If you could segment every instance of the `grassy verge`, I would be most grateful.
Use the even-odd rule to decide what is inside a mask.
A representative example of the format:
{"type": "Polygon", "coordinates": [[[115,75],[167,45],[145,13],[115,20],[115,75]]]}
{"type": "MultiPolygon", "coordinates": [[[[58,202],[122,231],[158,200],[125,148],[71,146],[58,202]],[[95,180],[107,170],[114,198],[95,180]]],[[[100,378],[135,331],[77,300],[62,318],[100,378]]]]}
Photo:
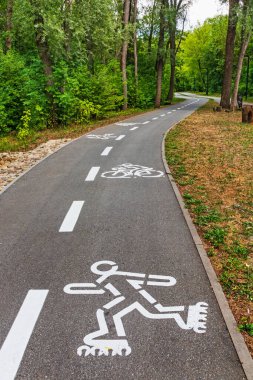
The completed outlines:
{"type": "Polygon", "coordinates": [[[166,157],[174,177],[179,187],[196,226],[203,239],[208,254],[230,304],[232,310],[251,353],[253,353],[253,196],[253,125],[241,124],[241,112],[229,113],[214,113],[212,109],[216,103],[211,101],[184,121],[179,124],[168,134],[166,142],[166,157]]]}
{"type": "MultiPolygon", "coordinates": [[[[13,151],[25,151],[33,149],[40,144],[52,139],[75,138],[80,136],[90,131],[103,126],[123,120],[132,116],[144,113],[153,110],[153,108],[144,110],[142,109],[129,109],[125,111],[117,112],[111,112],[106,115],[106,117],[101,120],[97,121],[92,121],[86,124],[80,125],[70,125],[70,126],[45,129],[38,131],[30,131],[29,135],[23,140],[18,139],[16,131],[6,136],[0,136],[0,152],[13,151]]],[[[177,98],[173,98],[173,105],[183,101],[185,99],[177,98]]]]}

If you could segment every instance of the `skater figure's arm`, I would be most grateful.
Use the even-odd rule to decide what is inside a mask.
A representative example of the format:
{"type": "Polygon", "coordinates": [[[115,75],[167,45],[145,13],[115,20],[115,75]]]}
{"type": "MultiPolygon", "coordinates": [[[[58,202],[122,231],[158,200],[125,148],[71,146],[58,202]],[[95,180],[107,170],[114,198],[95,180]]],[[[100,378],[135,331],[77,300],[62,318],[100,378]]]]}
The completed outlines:
{"type": "Polygon", "coordinates": [[[105,292],[105,290],[101,289],[96,285],[98,284],[90,283],[73,283],[66,285],[64,288],[64,292],[68,294],[84,295],[91,294],[104,294],[105,292]]]}

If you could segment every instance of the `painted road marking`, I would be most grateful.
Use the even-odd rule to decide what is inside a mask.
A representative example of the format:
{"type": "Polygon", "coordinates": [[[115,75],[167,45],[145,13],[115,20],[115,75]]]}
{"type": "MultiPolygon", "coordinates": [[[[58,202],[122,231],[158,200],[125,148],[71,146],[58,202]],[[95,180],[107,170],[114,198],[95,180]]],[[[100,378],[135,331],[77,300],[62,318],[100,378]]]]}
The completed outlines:
{"type": "Polygon", "coordinates": [[[167,112],[167,114],[171,114],[173,112],[167,112]]]}
{"type": "Polygon", "coordinates": [[[113,148],[114,147],[108,147],[106,148],[105,148],[103,152],[102,151],[101,156],[108,156],[108,155],[113,148]]]}
{"type": "Polygon", "coordinates": [[[115,141],[119,141],[122,140],[125,136],[126,135],[121,135],[115,139],[117,140],[115,141]]]}
{"type": "Polygon", "coordinates": [[[162,114],[161,117],[164,117],[165,115],[166,114],[162,114]]]}
{"type": "Polygon", "coordinates": [[[100,167],[92,167],[89,172],[85,180],[86,181],[94,181],[100,169],[100,167]]]}
{"type": "Polygon", "coordinates": [[[140,290],[139,292],[149,303],[154,304],[158,302],[148,293],[148,292],[143,289],[144,290],[140,290]]]}
{"type": "Polygon", "coordinates": [[[105,140],[114,139],[117,137],[113,134],[109,134],[99,135],[93,134],[90,134],[86,135],[86,138],[93,139],[98,139],[105,140]]]}
{"type": "Polygon", "coordinates": [[[172,110],[172,112],[176,112],[176,110],[172,110]]]}
{"type": "Polygon", "coordinates": [[[48,294],[48,290],[29,290],[13,324],[6,338],[0,351],[0,372],[2,380],[14,380],[23,356],[36,323],[48,294]]]}
{"type": "Polygon", "coordinates": [[[145,125],[149,123],[150,123],[150,121],[146,121],[146,122],[141,123],[144,125],[145,125]]]}
{"type": "Polygon", "coordinates": [[[71,232],[73,231],[80,214],[80,213],[85,202],[83,201],[74,201],[71,206],[63,221],[63,222],[59,230],[59,232],[71,232]]]}
{"type": "Polygon", "coordinates": [[[159,117],[156,117],[152,118],[152,120],[157,120],[158,118],[159,117]]]}
{"type": "Polygon", "coordinates": [[[112,168],[111,171],[106,172],[102,173],[101,177],[105,178],[116,179],[120,179],[125,178],[123,179],[134,178],[142,177],[147,178],[153,178],[164,177],[164,172],[155,170],[152,168],[139,165],[135,165],[130,163],[125,163],[127,164],[122,164],[117,166],[117,167],[112,168]]]}
{"type": "Polygon", "coordinates": [[[120,126],[133,126],[138,124],[140,123],[132,122],[127,122],[123,123],[115,123],[115,125],[120,126]]]}
{"type": "Polygon", "coordinates": [[[177,108],[179,110],[182,108],[177,108]]]}
{"type": "Polygon", "coordinates": [[[134,127],[129,130],[132,131],[138,129],[140,127],[134,127]]]}
{"type": "Polygon", "coordinates": [[[96,262],[91,267],[91,271],[98,276],[95,283],[81,284],[76,283],[65,286],[64,291],[68,294],[78,294],[76,293],[69,293],[68,289],[82,287],[86,284],[85,294],[94,294],[94,290],[105,292],[106,303],[99,307],[96,312],[96,316],[99,327],[97,331],[89,333],[83,339],[84,345],[77,348],[77,355],[86,357],[90,355],[100,357],[104,355],[105,357],[120,355],[129,356],[132,351],[124,326],[126,320],[125,317],[134,311],[138,311],[143,317],[152,320],[172,320],[177,324],[178,328],[189,331],[192,330],[196,333],[201,334],[205,333],[207,328],[206,324],[208,311],[208,304],[202,301],[192,305],[186,306],[182,305],[176,306],[164,306],[157,301],[150,293],[143,288],[147,286],[164,287],[173,287],[177,283],[176,278],[170,276],[150,275],[146,275],[143,273],[136,273],[121,271],[115,262],[105,260],[96,262]],[[144,298],[133,299],[131,296],[128,300],[128,294],[122,295],[118,289],[113,284],[117,285],[117,281],[114,280],[115,276],[121,276],[144,298]],[[111,314],[113,325],[109,325],[106,318],[107,310],[111,310],[111,314]],[[144,301],[148,301],[152,305],[147,310],[144,301]],[[121,305],[116,311],[112,310],[115,305],[121,305]],[[145,278],[158,280],[156,281],[149,281],[146,283],[145,278]],[[110,298],[114,297],[108,303],[108,290],[110,293],[110,298]],[[106,265],[106,270],[100,269],[105,267],[103,266],[106,265]],[[153,312],[148,311],[153,307],[153,312]],[[187,310],[187,318],[184,317],[187,310]],[[115,339],[116,332],[118,339],[115,339]],[[110,337],[112,332],[113,339],[110,337]]]}

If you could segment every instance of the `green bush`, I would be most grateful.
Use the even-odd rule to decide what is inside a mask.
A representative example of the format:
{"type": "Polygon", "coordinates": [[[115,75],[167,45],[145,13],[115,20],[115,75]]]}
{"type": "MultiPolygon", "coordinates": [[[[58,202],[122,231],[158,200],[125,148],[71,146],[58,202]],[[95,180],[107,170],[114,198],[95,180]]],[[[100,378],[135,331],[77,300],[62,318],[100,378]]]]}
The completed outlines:
{"type": "Polygon", "coordinates": [[[214,227],[214,228],[208,230],[204,235],[205,238],[210,241],[215,248],[217,248],[224,244],[225,240],[225,236],[227,235],[226,231],[222,228],[218,227],[214,227]]]}
{"type": "Polygon", "coordinates": [[[118,62],[113,61],[108,65],[99,65],[96,69],[96,74],[91,74],[86,65],[82,65],[77,68],[68,67],[65,62],[61,62],[55,67],[54,74],[54,85],[52,92],[56,105],[59,123],[68,124],[73,122],[78,123],[85,123],[91,120],[102,117],[106,112],[119,110],[123,103],[123,97],[121,93],[120,70],[118,62]]]}
{"type": "Polygon", "coordinates": [[[40,63],[36,60],[28,63],[18,53],[11,51],[5,54],[0,50],[0,135],[22,127],[24,120],[21,118],[28,112],[30,112],[29,126],[33,129],[39,129],[45,125],[47,117],[47,100],[43,91],[44,81],[40,63]]]}

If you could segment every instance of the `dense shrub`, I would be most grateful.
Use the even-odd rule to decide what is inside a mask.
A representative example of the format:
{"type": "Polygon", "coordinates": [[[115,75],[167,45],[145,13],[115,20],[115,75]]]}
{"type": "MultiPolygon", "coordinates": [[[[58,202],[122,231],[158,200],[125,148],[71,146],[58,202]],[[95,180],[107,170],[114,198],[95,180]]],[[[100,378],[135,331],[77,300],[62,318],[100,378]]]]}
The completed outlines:
{"type": "MultiPolygon", "coordinates": [[[[44,84],[43,83],[44,79],[41,70],[40,63],[36,61],[28,63],[16,52],[11,51],[6,54],[0,53],[0,134],[6,133],[12,130],[22,129],[22,127],[25,115],[30,114],[29,119],[29,129],[39,129],[45,125],[47,117],[47,102],[46,97],[43,91],[44,84]]],[[[26,116],[26,129],[27,127],[28,120],[26,116]]]]}
{"type": "Polygon", "coordinates": [[[95,74],[91,74],[86,65],[82,65],[78,67],[69,67],[63,62],[59,63],[55,68],[54,73],[54,86],[52,90],[53,95],[57,110],[59,123],[68,124],[73,122],[78,123],[83,123],[103,116],[108,111],[116,111],[121,108],[123,101],[121,86],[121,81],[120,70],[118,62],[113,61],[107,65],[97,65],[95,74]]]}

